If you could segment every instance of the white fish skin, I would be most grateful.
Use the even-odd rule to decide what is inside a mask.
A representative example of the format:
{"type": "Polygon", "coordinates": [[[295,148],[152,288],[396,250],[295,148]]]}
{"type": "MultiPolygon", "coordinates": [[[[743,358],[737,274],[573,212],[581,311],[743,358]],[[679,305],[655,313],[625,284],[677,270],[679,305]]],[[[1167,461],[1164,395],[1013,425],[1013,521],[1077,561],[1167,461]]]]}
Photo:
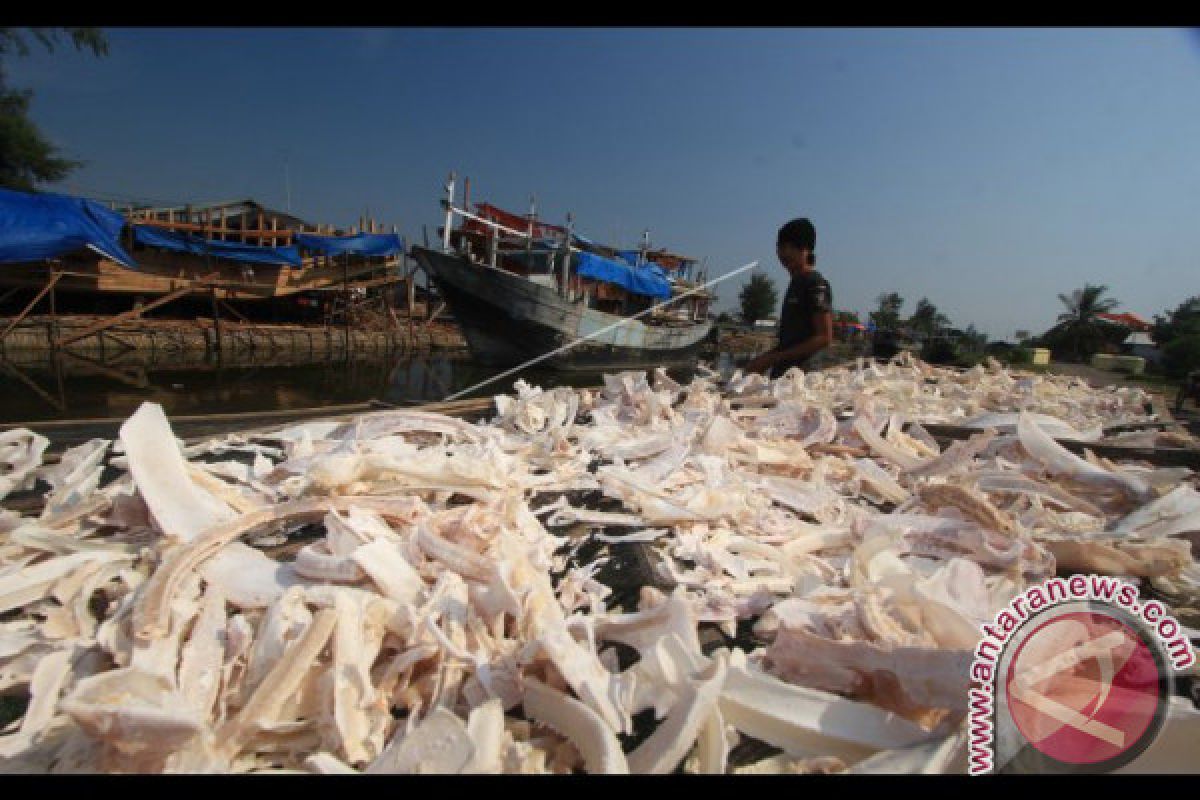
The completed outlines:
{"type": "Polygon", "coordinates": [[[965,774],[967,770],[967,733],[961,730],[943,739],[907,748],[881,751],[846,770],[850,774],[965,774]]]}
{"type": "Polygon", "coordinates": [[[629,774],[629,765],[612,728],[589,707],[565,694],[542,684],[534,679],[527,679],[525,683],[524,710],[532,718],[552,728],[575,744],[584,760],[588,772],[594,774],[629,774]]]}
{"type": "Polygon", "coordinates": [[[883,439],[873,428],[865,416],[860,414],[856,416],[852,424],[853,429],[870,449],[906,470],[914,469],[923,464],[922,460],[905,452],[899,447],[883,439]]]}
{"type": "Polygon", "coordinates": [[[916,723],[867,703],[856,702],[830,693],[791,685],[747,665],[743,653],[734,651],[720,699],[720,710],[726,721],[742,732],[780,748],[791,755],[806,756],[816,752],[836,756],[848,764],[855,763],[880,750],[895,749],[921,744],[933,737],[916,723]]]}
{"type": "Polygon", "coordinates": [[[98,438],[63,452],[59,464],[39,470],[39,476],[50,484],[52,489],[47,497],[41,517],[45,519],[68,511],[89,499],[95,492],[103,472],[102,463],[110,444],[109,440],[98,438]]]}
{"type": "Polygon", "coordinates": [[[226,624],[225,599],[219,588],[209,585],[203,600],[200,613],[181,654],[178,682],[180,692],[201,719],[210,720],[220,688],[226,624]]]}
{"type": "Polygon", "coordinates": [[[727,666],[726,653],[717,653],[710,664],[699,677],[697,684],[688,683],[682,688],[680,701],[655,732],[627,757],[630,771],[637,774],[665,774],[673,770],[692,747],[706,721],[715,710],[719,695],[724,683],[727,666]]]}
{"type": "Polygon", "coordinates": [[[89,564],[132,560],[132,556],[108,551],[84,551],[54,558],[0,577],[0,614],[24,606],[48,595],[57,581],[78,569],[89,564]]]}
{"type": "Polygon", "coordinates": [[[356,549],[351,558],[376,585],[384,595],[404,605],[416,603],[425,587],[424,582],[413,566],[405,558],[400,548],[395,543],[379,537],[372,542],[356,549]]]}
{"type": "Polygon", "coordinates": [[[0,432],[0,464],[7,464],[8,468],[0,477],[0,500],[12,491],[29,488],[35,471],[42,464],[42,456],[49,444],[49,439],[27,429],[20,428],[0,432]]]}
{"type": "Polygon", "coordinates": [[[1184,483],[1165,495],[1142,507],[1123,518],[1114,526],[1113,532],[1136,534],[1145,537],[1169,536],[1180,533],[1200,530],[1200,493],[1190,486],[1184,483]]]}
{"type": "Polygon", "coordinates": [[[1042,430],[1029,415],[1022,413],[1017,424],[1017,431],[1021,444],[1029,455],[1044,466],[1052,474],[1065,476],[1080,482],[1097,486],[1117,489],[1142,501],[1147,500],[1152,490],[1144,481],[1131,475],[1111,472],[1088,462],[1065,449],[1042,430]]]}
{"type": "Polygon", "coordinates": [[[187,541],[215,525],[232,520],[237,515],[231,508],[197,485],[188,476],[187,467],[161,406],[153,403],[145,403],[121,426],[119,437],[129,460],[129,470],[138,489],[157,525],[165,535],[187,541]]]}
{"type": "Polygon", "coordinates": [[[201,573],[207,582],[218,587],[231,604],[244,609],[266,608],[278,599],[287,588],[304,582],[290,565],[277,562],[255,548],[234,541],[225,547],[204,564],[201,573]]]}
{"type": "MultiPolygon", "coordinates": [[[[1037,426],[1052,438],[1079,441],[1096,441],[1102,438],[1103,432],[1099,426],[1085,431],[1078,430],[1067,423],[1050,415],[1026,412],[1037,426]]],[[[993,412],[980,415],[960,423],[962,427],[982,429],[993,429],[1000,433],[1013,433],[1016,429],[1020,413],[997,413],[993,412]]]]}
{"type": "Polygon", "coordinates": [[[950,473],[971,463],[973,459],[989,445],[995,437],[995,431],[987,430],[982,433],[974,435],[967,440],[954,442],[945,451],[914,468],[906,470],[905,474],[910,478],[925,477],[950,473]]]}
{"type": "Polygon", "coordinates": [[[474,760],[474,746],[466,726],[455,714],[443,708],[437,708],[406,736],[401,725],[387,747],[364,771],[368,774],[456,774],[465,770],[474,760]]]}

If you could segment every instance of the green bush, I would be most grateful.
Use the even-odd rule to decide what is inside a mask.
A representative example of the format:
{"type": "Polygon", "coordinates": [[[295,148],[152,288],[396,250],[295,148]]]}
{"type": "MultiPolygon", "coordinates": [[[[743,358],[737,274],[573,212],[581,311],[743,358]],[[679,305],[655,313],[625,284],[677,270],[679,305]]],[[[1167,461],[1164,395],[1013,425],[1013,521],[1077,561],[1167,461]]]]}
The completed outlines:
{"type": "Polygon", "coordinates": [[[1163,348],[1163,368],[1167,375],[1176,378],[1185,377],[1191,370],[1200,369],[1200,333],[1194,333],[1180,336],[1167,343],[1163,348]]]}
{"type": "Polygon", "coordinates": [[[958,356],[958,352],[953,342],[946,339],[933,339],[926,342],[922,349],[921,359],[931,364],[950,364],[955,362],[958,356]]]}
{"type": "Polygon", "coordinates": [[[954,362],[955,366],[966,368],[971,368],[984,362],[987,357],[983,352],[962,352],[954,362]]]}
{"type": "Polygon", "coordinates": [[[1020,365],[1032,363],[1033,358],[1033,354],[1030,349],[1023,347],[1015,347],[1008,352],[1004,360],[1011,365],[1020,365]]]}

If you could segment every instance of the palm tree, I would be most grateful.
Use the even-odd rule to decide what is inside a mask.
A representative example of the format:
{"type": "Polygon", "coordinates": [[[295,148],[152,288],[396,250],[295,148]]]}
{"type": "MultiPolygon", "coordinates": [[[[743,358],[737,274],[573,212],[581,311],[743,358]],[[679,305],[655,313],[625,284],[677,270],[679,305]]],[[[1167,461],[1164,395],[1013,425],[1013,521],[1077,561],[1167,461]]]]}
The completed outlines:
{"type": "Polygon", "coordinates": [[[1064,343],[1069,343],[1076,358],[1082,360],[1085,348],[1093,353],[1105,336],[1100,326],[1104,324],[1098,315],[1112,310],[1119,305],[1119,300],[1103,297],[1109,288],[1105,285],[1097,285],[1085,284],[1084,288],[1075,290],[1068,295],[1059,293],[1058,297],[1067,310],[1059,315],[1057,328],[1061,333],[1064,343]]]}

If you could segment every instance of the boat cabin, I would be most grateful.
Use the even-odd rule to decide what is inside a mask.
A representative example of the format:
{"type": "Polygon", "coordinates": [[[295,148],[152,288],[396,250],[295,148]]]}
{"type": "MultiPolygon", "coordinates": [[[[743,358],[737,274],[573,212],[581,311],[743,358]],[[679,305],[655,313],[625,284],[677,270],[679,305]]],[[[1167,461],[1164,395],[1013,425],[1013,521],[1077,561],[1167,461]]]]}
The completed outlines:
{"type": "Polygon", "coordinates": [[[707,276],[699,267],[697,259],[649,247],[648,231],[639,249],[622,249],[595,242],[574,232],[570,226],[551,225],[537,219],[534,205],[526,215],[519,215],[486,202],[476,203],[472,210],[455,208],[447,201],[447,227],[442,230],[446,246],[475,263],[516,274],[593,309],[618,316],[629,316],[654,309],[642,319],[645,324],[658,326],[691,325],[707,321],[714,294],[703,288],[707,276]],[[462,220],[458,227],[453,227],[452,219],[456,214],[462,220]]]}

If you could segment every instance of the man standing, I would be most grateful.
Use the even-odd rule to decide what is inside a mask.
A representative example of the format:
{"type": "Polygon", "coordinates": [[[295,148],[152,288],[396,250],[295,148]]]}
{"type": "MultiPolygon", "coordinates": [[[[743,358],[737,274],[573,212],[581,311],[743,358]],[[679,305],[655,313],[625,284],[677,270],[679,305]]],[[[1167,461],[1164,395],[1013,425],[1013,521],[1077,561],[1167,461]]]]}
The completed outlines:
{"type": "Polygon", "coordinates": [[[832,343],[832,298],[829,283],[815,268],[815,228],[808,219],[800,218],[786,223],[779,231],[777,239],[777,256],[791,277],[784,299],[780,317],[778,346],[752,359],[745,367],[746,371],[766,372],[770,378],[778,378],[793,366],[810,369],[818,365],[818,354],[832,343]]]}

